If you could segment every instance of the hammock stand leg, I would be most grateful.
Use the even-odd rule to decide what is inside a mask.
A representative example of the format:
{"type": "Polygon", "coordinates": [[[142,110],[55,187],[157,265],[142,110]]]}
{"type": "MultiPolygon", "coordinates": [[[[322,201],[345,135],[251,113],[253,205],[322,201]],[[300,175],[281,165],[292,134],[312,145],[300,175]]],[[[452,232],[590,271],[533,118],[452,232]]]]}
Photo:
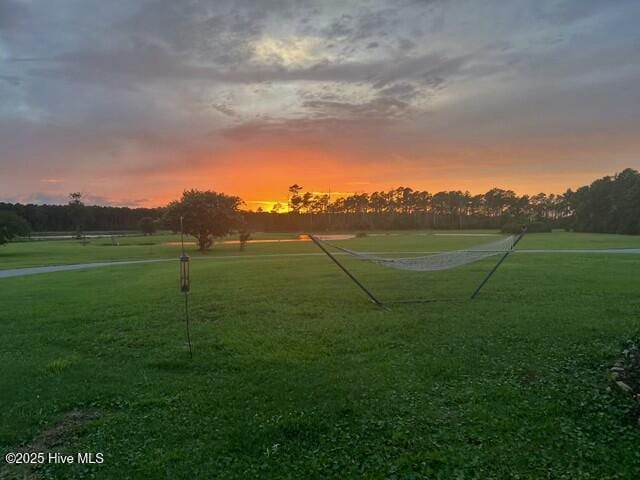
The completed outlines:
{"type": "Polygon", "coordinates": [[[314,236],[310,234],[307,234],[317,246],[339,267],[360,289],[364,291],[371,301],[379,307],[383,307],[383,305],[372,293],[341,264],[314,236]]]}
{"type": "Polygon", "coordinates": [[[526,232],[526,226],[520,234],[516,239],[513,244],[510,250],[507,251],[500,259],[493,268],[486,276],[470,297],[471,300],[475,299],[475,298],[484,286],[498,269],[501,265],[513,251],[515,247],[518,243],[524,236],[526,232]]]}

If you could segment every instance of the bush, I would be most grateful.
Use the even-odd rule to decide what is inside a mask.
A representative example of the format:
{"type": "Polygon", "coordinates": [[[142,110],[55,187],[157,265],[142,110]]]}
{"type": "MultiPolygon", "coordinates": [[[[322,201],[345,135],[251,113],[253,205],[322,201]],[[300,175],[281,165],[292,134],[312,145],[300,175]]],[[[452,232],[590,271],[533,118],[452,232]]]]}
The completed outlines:
{"type": "Polygon", "coordinates": [[[548,233],[552,231],[551,225],[545,222],[536,222],[527,223],[511,222],[504,225],[501,229],[502,233],[507,233],[514,234],[521,233],[523,228],[527,226],[527,233],[548,233]]]}
{"type": "Polygon", "coordinates": [[[153,218],[149,217],[144,217],[140,220],[139,225],[141,230],[144,235],[152,235],[156,232],[157,228],[157,223],[153,218]]]}
{"type": "Polygon", "coordinates": [[[31,229],[27,221],[13,212],[9,211],[0,211],[0,245],[4,244],[18,237],[26,237],[30,235],[31,229]]]}

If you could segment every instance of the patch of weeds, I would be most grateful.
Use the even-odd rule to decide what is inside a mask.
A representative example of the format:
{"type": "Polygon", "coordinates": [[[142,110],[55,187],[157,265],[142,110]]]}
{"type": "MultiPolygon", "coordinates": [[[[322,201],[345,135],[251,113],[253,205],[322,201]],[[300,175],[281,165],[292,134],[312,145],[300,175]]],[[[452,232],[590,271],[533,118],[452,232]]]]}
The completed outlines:
{"type": "Polygon", "coordinates": [[[75,358],[71,357],[63,357],[61,358],[57,358],[53,360],[46,364],[45,368],[48,373],[55,374],[59,374],[63,372],[71,367],[75,364],[75,358]]]}

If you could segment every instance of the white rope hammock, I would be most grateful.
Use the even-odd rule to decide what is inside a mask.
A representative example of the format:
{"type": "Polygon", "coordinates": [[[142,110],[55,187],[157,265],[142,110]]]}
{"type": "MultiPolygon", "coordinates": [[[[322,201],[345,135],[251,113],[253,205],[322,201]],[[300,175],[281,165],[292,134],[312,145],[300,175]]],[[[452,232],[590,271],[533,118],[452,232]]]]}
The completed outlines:
{"type": "Polygon", "coordinates": [[[515,236],[510,236],[490,243],[467,249],[443,252],[430,255],[404,258],[386,258],[363,252],[354,251],[328,243],[320,237],[313,237],[319,242],[337,249],[363,261],[368,261],[383,266],[402,270],[421,271],[441,271],[459,267],[497,255],[504,254],[512,250],[514,246],[515,236]]]}

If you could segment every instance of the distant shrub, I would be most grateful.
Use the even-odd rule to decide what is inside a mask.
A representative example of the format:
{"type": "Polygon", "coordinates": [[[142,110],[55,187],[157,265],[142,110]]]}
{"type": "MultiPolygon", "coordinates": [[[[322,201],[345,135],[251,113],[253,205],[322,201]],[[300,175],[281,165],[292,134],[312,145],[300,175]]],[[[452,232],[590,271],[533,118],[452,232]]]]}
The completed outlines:
{"type": "Polygon", "coordinates": [[[527,223],[511,222],[504,225],[501,229],[502,233],[506,233],[515,234],[520,233],[525,225],[527,228],[527,233],[548,233],[552,231],[551,225],[545,222],[536,222],[527,223]]]}
{"type": "Polygon", "coordinates": [[[144,217],[140,220],[139,225],[141,230],[144,235],[152,235],[156,232],[157,228],[157,222],[153,218],[149,217],[144,217]]]}
{"type": "Polygon", "coordinates": [[[355,233],[356,238],[363,238],[367,236],[367,233],[362,231],[359,231],[355,233]]]}

